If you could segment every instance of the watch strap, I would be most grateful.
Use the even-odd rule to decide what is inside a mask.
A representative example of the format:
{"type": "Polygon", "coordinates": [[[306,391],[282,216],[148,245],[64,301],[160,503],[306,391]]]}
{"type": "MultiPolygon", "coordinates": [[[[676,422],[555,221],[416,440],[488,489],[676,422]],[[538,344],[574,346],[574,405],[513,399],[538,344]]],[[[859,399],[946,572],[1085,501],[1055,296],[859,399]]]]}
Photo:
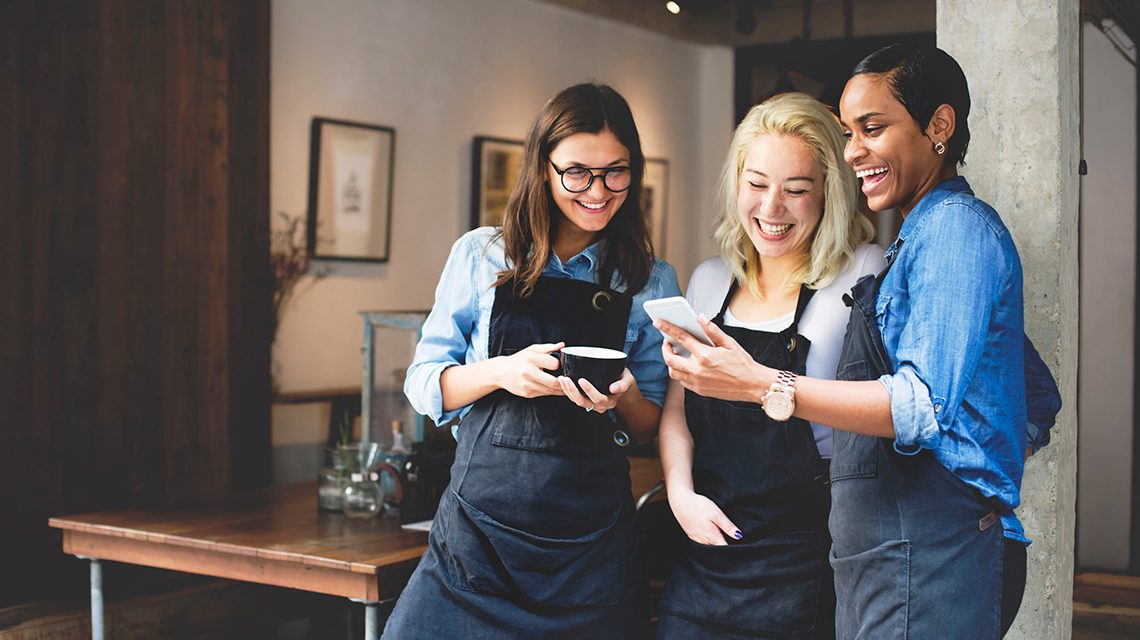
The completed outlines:
{"type": "Polygon", "coordinates": [[[777,379],[778,383],[786,387],[791,391],[794,392],[796,382],[798,377],[796,373],[784,370],[777,371],[777,379]]]}

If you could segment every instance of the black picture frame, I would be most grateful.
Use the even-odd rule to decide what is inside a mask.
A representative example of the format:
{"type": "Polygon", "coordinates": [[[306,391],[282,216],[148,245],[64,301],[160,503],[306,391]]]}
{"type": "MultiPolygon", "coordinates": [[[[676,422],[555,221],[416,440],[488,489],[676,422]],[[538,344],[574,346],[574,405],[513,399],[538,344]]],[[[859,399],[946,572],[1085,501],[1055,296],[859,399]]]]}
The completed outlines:
{"type": "Polygon", "coordinates": [[[473,140],[470,227],[472,229],[484,226],[501,226],[503,211],[516,181],[521,164],[524,143],[519,140],[486,136],[475,136],[473,140]]]}
{"type": "Polygon", "coordinates": [[[395,129],[387,126],[320,117],[314,117],[311,124],[307,238],[307,247],[311,258],[318,259],[384,263],[388,261],[390,245],[393,183],[395,156],[395,129]]]}
{"type": "Polygon", "coordinates": [[[669,175],[669,164],[667,159],[646,157],[645,166],[641,195],[641,205],[647,220],[655,254],[659,258],[666,259],[668,233],[669,175]]]}

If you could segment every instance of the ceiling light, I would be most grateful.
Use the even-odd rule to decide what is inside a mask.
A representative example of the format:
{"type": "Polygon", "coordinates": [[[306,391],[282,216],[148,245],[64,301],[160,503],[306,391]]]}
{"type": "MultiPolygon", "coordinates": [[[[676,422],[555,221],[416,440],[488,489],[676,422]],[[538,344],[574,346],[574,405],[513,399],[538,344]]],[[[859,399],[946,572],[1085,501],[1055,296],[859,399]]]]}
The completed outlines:
{"type": "Polygon", "coordinates": [[[671,0],[665,3],[665,8],[671,13],[675,15],[680,13],[682,8],[678,2],[671,0]]]}

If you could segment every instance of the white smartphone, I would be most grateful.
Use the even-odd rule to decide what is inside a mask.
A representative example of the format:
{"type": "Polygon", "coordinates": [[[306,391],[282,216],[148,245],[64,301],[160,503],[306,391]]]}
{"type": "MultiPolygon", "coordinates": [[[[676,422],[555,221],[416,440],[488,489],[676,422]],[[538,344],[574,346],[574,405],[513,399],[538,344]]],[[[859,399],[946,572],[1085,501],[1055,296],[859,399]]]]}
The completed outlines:
{"type": "MultiPolygon", "coordinates": [[[[643,306],[648,315],[654,320],[664,320],[682,329],[703,343],[712,346],[713,342],[700,326],[697,316],[685,297],[679,296],[645,301],[643,306]]],[[[665,334],[665,339],[669,342],[675,353],[687,358],[691,353],[669,336],[665,334]]]]}

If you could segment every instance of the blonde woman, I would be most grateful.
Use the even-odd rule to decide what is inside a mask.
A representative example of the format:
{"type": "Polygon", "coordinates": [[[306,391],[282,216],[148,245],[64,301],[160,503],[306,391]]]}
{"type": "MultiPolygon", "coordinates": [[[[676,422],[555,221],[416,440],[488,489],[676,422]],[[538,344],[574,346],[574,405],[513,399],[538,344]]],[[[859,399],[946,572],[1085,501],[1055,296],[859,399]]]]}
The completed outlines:
{"type": "MultiPolygon", "coordinates": [[[[670,507],[688,539],[671,572],[661,604],[658,638],[826,638],[834,635],[834,593],[828,561],[828,460],[831,456],[831,429],[798,418],[780,422],[768,416],[759,403],[725,401],[700,395],[671,382],[660,426],[660,445],[670,507]]],[[[839,122],[825,106],[807,95],[789,92],[754,107],[736,129],[722,179],[723,208],[716,234],[723,255],[700,264],[692,275],[687,296],[695,310],[710,318],[762,365],[815,377],[834,378],[849,312],[841,299],[861,275],[878,273],[885,265],[882,251],[869,244],[873,228],[860,211],[855,173],[843,160],[844,140],[839,122]]]]}

